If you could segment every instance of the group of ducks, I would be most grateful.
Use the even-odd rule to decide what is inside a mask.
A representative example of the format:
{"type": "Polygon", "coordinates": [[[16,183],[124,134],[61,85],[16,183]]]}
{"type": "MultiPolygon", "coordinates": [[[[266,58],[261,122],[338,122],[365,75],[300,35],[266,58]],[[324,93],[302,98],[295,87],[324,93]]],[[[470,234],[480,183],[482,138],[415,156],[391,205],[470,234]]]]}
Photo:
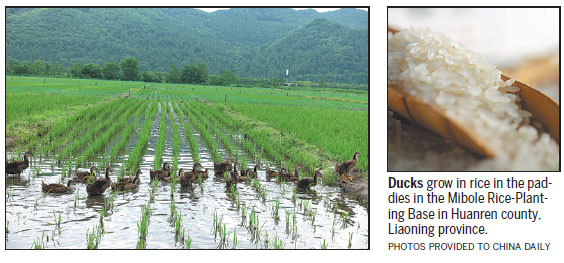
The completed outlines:
{"type": "MultiPolygon", "coordinates": [[[[105,170],[105,177],[101,178],[96,178],[97,167],[92,166],[89,171],[83,171],[75,172],[73,178],[68,181],[66,185],[54,183],[52,184],[46,184],[42,181],[42,191],[48,193],[65,193],[71,191],[70,184],[77,183],[85,183],[87,192],[89,196],[102,195],[106,189],[111,187],[114,190],[123,191],[136,189],[140,183],[140,178],[141,170],[137,169],[135,177],[119,178],[117,182],[113,183],[109,176],[112,168],[108,165],[105,170]]],[[[225,182],[227,186],[241,182],[245,182],[257,177],[257,173],[258,165],[239,172],[236,168],[241,166],[238,162],[232,162],[232,159],[228,159],[224,162],[220,163],[214,163],[214,171],[216,175],[221,175],[225,174],[225,182]]],[[[266,178],[269,182],[272,178],[280,178],[287,182],[296,182],[296,187],[301,190],[306,190],[317,184],[317,178],[323,176],[319,169],[315,171],[313,178],[309,178],[299,179],[298,169],[305,168],[300,164],[296,164],[293,174],[287,168],[281,167],[279,171],[272,171],[269,166],[266,171],[266,178]]],[[[183,187],[191,185],[199,176],[202,180],[208,178],[208,169],[201,171],[201,163],[194,163],[192,170],[186,171],[182,168],[178,170],[178,179],[183,187]]],[[[26,151],[24,157],[24,161],[6,161],[6,174],[19,174],[29,167],[29,157],[34,155],[31,151],[26,151]]],[[[348,173],[357,165],[357,158],[360,154],[356,151],[352,160],[349,160],[335,166],[335,171],[342,176],[342,182],[345,183],[353,179],[348,173]]],[[[166,161],[161,170],[149,170],[151,180],[155,179],[167,182],[172,182],[172,168],[166,161]]]]}
{"type": "Polygon", "coordinates": [[[123,178],[119,178],[117,182],[113,182],[109,176],[109,175],[112,170],[110,166],[108,165],[105,170],[105,177],[101,178],[96,178],[96,174],[97,168],[93,166],[91,167],[89,172],[85,171],[75,172],[73,178],[67,182],[67,185],[59,184],[55,183],[51,184],[46,184],[42,181],[42,191],[46,193],[66,193],[71,191],[70,184],[77,183],[82,183],[86,184],[86,190],[89,196],[95,196],[102,195],[110,186],[112,190],[123,191],[136,189],[140,183],[140,179],[141,169],[137,170],[135,177],[123,178]]]}

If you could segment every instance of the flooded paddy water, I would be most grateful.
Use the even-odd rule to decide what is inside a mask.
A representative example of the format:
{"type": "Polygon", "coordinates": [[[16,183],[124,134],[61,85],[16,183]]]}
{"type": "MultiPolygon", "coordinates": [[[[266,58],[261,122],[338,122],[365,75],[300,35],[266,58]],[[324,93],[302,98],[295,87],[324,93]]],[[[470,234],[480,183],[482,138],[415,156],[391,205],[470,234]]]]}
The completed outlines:
{"type": "MultiPolygon", "coordinates": [[[[280,183],[266,180],[265,171],[268,164],[272,169],[280,166],[258,157],[259,164],[258,181],[267,192],[264,199],[250,182],[236,184],[236,190],[240,196],[239,205],[222,177],[214,174],[212,158],[196,128],[192,130],[198,142],[198,152],[203,169],[209,168],[209,177],[200,184],[184,187],[179,184],[171,191],[171,183],[159,182],[154,191],[154,199],[150,198],[152,186],[149,177],[149,169],[153,168],[156,142],[159,135],[160,108],[153,126],[147,149],[139,165],[142,172],[138,190],[126,192],[112,192],[110,188],[100,197],[88,197],[84,184],[72,184],[70,194],[46,194],[41,191],[41,183],[59,183],[63,169],[69,169],[66,165],[57,163],[54,157],[38,153],[33,157],[29,168],[20,175],[6,177],[6,249],[28,249],[41,239],[46,249],[87,248],[87,231],[91,231],[96,225],[103,225],[103,231],[98,249],[135,249],[139,241],[138,224],[142,214],[141,207],[149,202],[151,212],[146,240],[146,249],[175,249],[185,248],[185,242],[178,239],[170,206],[173,199],[182,220],[182,226],[185,230],[185,239],[191,238],[191,249],[207,249],[228,248],[249,249],[273,248],[275,241],[285,249],[319,249],[325,244],[328,249],[337,248],[368,249],[368,207],[344,196],[339,187],[330,187],[318,184],[309,191],[294,193],[295,187],[293,183],[280,183]],[[222,219],[220,224],[225,227],[227,238],[222,241],[215,228],[216,218],[222,219]],[[249,226],[252,209],[258,217],[258,233],[249,226]],[[113,197],[113,207],[104,215],[100,214],[105,202],[113,197]],[[275,215],[275,202],[279,202],[278,216],[275,215]]],[[[184,127],[179,127],[181,137],[178,167],[190,171],[195,161],[189,149],[184,127]]],[[[162,161],[172,163],[172,132],[168,129],[162,161]]],[[[113,171],[110,176],[114,183],[117,179],[117,175],[127,161],[127,155],[122,155],[117,161],[111,164],[113,171]]],[[[246,158],[249,167],[254,167],[257,158],[238,150],[237,156],[246,158]]],[[[125,148],[125,154],[133,148],[137,139],[134,134],[125,148]]],[[[91,163],[103,171],[104,160],[96,159],[91,163]]],[[[187,117],[174,113],[174,120],[177,124],[181,116],[185,122],[189,123],[187,117]]],[[[219,153],[225,159],[229,155],[221,149],[219,153]]],[[[8,153],[9,156],[22,156],[24,153],[8,153]]]]}

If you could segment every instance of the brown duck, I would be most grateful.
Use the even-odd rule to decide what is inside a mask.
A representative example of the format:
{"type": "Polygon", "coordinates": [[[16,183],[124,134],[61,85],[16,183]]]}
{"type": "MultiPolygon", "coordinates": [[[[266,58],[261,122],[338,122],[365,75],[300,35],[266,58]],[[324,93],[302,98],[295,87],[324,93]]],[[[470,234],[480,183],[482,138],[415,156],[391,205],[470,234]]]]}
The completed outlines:
{"type": "Polygon", "coordinates": [[[24,154],[24,160],[22,161],[13,161],[9,162],[7,161],[5,162],[6,166],[6,173],[9,174],[16,174],[19,176],[23,171],[29,167],[29,157],[34,155],[33,154],[32,152],[28,150],[24,154]]]}
{"type": "Polygon", "coordinates": [[[180,169],[178,174],[181,185],[183,187],[191,185],[194,181],[197,175],[198,168],[202,166],[201,165],[200,163],[195,163],[192,170],[193,171],[183,172],[183,169],[180,169]]]}
{"type": "Polygon", "coordinates": [[[229,186],[233,184],[236,184],[239,180],[239,173],[237,170],[238,162],[235,162],[234,166],[233,164],[233,170],[228,172],[228,174],[225,180],[227,186],[229,186]]]}
{"type": "Polygon", "coordinates": [[[204,179],[208,178],[209,174],[208,173],[208,168],[207,168],[203,171],[199,170],[197,171],[197,175],[201,176],[204,179]]]}
{"type": "Polygon", "coordinates": [[[313,179],[309,178],[305,178],[298,181],[296,184],[297,189],[302,190],[306,190],[310,188],[310,186],[315,186],[317,183],[317,179],[318,177],[322,177],[322,173],[318,170],[316,170],[314,174],[314,175],[313,179]]]}
{"type": "Polygon", "coordinates": [[[348,160],[340,164],[336,164],[335,169],[335,170],[338,174],[343,176],[341,181],[342,183],[346,183],[354,178],[352,178],[352,177],[347,174],[358,164],[357,157],[360,155],[359,152],[355,152],[352,160],[348,160]]]}
{"type": "Polygon", "coordinates": [[[86,189],[89,196],[91,196],[102,195],[108,187],[110,187],[112,183],[109,174],[112,168],[108,165],[106,168],[105,173],[105,178],[102,178],[98,179],[91,183],[87,183],[86,185],[86,189]]]}
{"type": "Polygon", "coordinates": [[[88,178],[92,175],[93,180],[97,179],[96,178],[96,175],[94,171],[98,171],[98,169],[94,166],[93,165],[90,169],[90,172],[87,171],[75,172],[73,179],[76,183],[86,183],[88,182],[88,178]]]}
{"type": "MultiPolygon", "coordinates": [[[[258,173],[257,174],[258,165],[255,165],[253,169],[249,168],[245,171],[244,175],[250,178],[256,178],[258,173]]],[[[243,176],[243,173],[242,174],[243,176]]]]}
{"type": "Polygon", "coordinates": [[[172,172],[172,169],[168,163],[169,162],[164,162],[163,167],[163,169],[159,170],[154,170],[150,169],[150,175],[151,181],[155,178],[157,178],[159,180],[165,180],[165,178],[170,177],[172,172]]]}
{"type": "Polygon", "coordinates": [[[112,184],[112,190],[124,191],[136,189],[139,185],[140,183],[140,179],[139,177],[141,173],[141,169],[137,169],[136,176],[132,178],[120,178],[117,183],[112,184]]]}
{"type": "Polygon", "coordinates": [[[296,164],[295,167],[295,171],[294,173],[290,173],[284,174],[283,172],[283,176],[285,180],[286,181],[298,181],[299,179],[299,177],[298,168],[303,169],[304,167],[300,164],[296,164]]]}
{"type": "Polygon", "coordinates": [[[73,180],[69,180],[66,186],[62,184],[52,183],[54,184],[45,184],[42,180],[42,191],[46,193],[66,193],[72,190],[71,189],[70,187],[73,182],[73,180]]]}
{"type": "Polygon", "coordinates": [[[214,170],[215,174],[223,174],[227,171],[231,171],[233,168],[232,163],[232,159],[228,158],[225,162],[219,163],[220,164],[214,162],[214,170]]]}

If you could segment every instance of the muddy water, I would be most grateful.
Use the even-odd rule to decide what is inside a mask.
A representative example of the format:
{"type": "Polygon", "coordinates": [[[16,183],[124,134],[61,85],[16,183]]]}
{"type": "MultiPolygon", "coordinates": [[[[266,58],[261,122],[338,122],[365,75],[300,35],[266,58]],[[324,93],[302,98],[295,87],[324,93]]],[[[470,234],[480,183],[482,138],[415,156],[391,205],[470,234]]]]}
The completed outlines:
{"type": "MultiPolygon", "coordinates": [[[[266,160],[260,160],[259,181],[266,190],[266,200],[262,200],[249,182],[236,185],[242,204],[249,208],[244,223],[241,211],[236,208],[235,201],[221,176],[214,176],[212,159],[196,130],[192,130],[199,144],[200,162],[204,168],[210,168],[209,177],[201,184],[183,188],[177,185],[173,193],[177,209],[182,216],[182,224],[191,240],[193,249],[217,249],[220,243],[213,230],[214,212],[221,217],[229,235],[226,248],[232,248],[233,232],[236,231],[237,247],[250,249],[270,247],[276,235],[282,241],[287,249],[319,248],[325,239],[328,248],[348,248],[349,236],[352,232],[351,249],[368,249],[368,212],[367,208],[343,196],[339,188],[317,185],[307,192],[298,192],[296,202],[292,201],[293,183],[279,184],[265,179],[266,160]],[[247,228],[251,208],[257,212],[261,226],[260,241],[253,240],[247,228]],[[297,216],[297,236],[287,231],[285,210],[297,216]],[[304,202],[310,202],[310,209],[318,211],[314,221],[303,210],[304,202]],[[275,220],[272,215],[274,200],[280,200],[279,220],[275,220]],[[350,216],[347,221],[334,211],[335,204],[339,213],[346,211],[350,216]]],[[[88,197],[83,184],[73,185],[71,194],[45,194],[41,192],[41,183],[59,183],[62,170],[50,157],[43,158],[38,154],[33,160],[31,166],[19,177],[6,177],[6,218],[9,223],[6,238],[6,248],[29,248],[43,234],[49,237],[44,239],[46,248],[87,248],[86,233],[100,222],[100,213],[105,199],[110,197],[110,188],[102,197],[88,197]],[[62,217],[60,227],[55,225],[54,212],[62,217]],[[75,206],[75,196],[78,192],[78,198],[75,206]]],[[[103,219],[104,230],[99,247],[106,249],[135,249],[138,239],[137,224],[141,216],[141,206],[148,202],[150,188],[149,169],[153,167],[154,148],[158,137],[159,113],[153,125],[152,137],[140,165],[142,171],[140,188],[136,191],[115,194],[114,208],[103,219]]],[[[184,244],[176,241],[174,224],[170,222],[171,184],[159,182],[151,208],[147,240],[147,249],[166,249],[183,248],[184,244]]],[[[186,139],[184,128],[179,125],[181,140],[179,156],[179,168],[191,169],[193,161],[186,139]]],[[[163,159],[172,163],[172,128],[168,132],[163,159]]],[[[128,156],[123,156],[119,162],[112,164],[113,171],[110,177],[115,180],[128,156]]],[[[129,152],[135,145],[136,139],[133,135],[125,152],[129,152]]],[[[254,157],[245,155],[249,167],[253,167],[256,161],[254,157]]],[[[8,155],[22,156],[24,153],[8,153],[8,155]]],[[[181,117],[175,113],[173,119],[181,117]]],[[[228,154],[220,151],[224,158],[228,154]]],[[[93,164],[101,168],[101,163],[93,164]]],[[[239,156],[246,154],[239,151],[239,156]]]]}

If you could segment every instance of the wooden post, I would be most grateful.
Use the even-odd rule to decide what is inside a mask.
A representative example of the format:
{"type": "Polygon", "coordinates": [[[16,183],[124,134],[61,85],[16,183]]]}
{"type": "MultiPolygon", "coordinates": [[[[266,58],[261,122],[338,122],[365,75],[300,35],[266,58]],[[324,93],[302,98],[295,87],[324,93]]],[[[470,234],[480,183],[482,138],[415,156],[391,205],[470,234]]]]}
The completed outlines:
{"type": "Polygon", "coordinates": [[[46,79],[44,79],[43,84],[45,84],[46,79]]]}
{"type": "Polygon", "coordinates": [[[289,96],[289,93],[287,93],[287,96],[289,96]]]}
{"type": "Polygon", "coordinates": [[[129,91],[128,98],[130,98],[130,90],[129,89],[128,93],[129,91]]]}
{"type": "Polygon", "coordinates": [[[227,100],[227,95],[225,95],[225,103],[227,100]]]}

